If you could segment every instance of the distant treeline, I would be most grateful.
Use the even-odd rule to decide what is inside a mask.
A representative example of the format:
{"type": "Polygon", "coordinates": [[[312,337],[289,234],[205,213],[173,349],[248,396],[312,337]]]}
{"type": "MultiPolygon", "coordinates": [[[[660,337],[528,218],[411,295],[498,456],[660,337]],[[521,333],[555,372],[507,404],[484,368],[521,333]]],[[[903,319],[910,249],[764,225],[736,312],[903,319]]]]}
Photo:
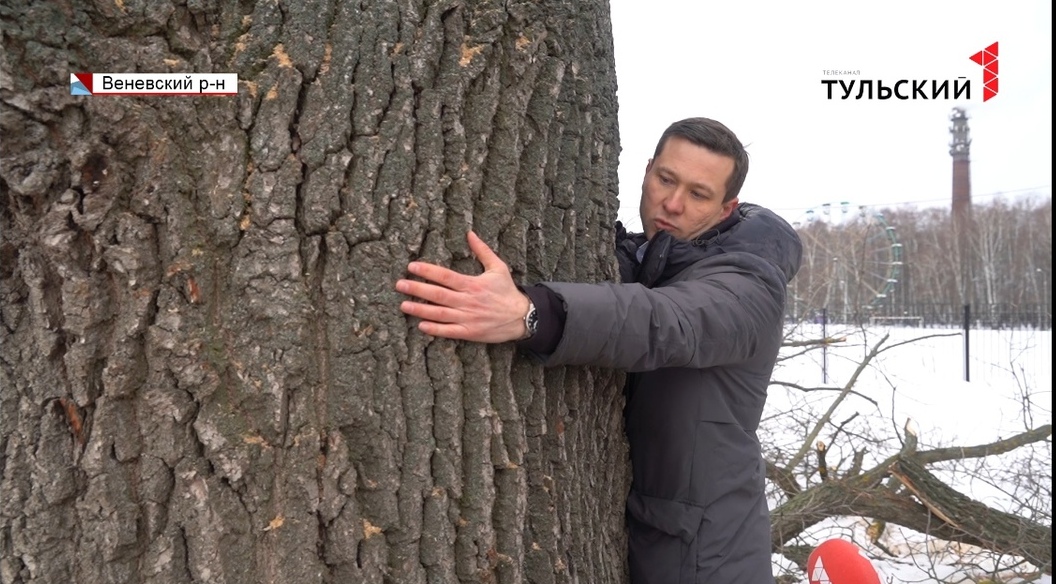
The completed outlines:
{"type": "Polygon", "coordinates": [[[912,319],[943,305],[945,313],[967,304],[976,307],[975,313],[1009,314],[1009,319],[1051,323],[1052,212],[1051,197],[1040,199],[994,200],[973,206],[967,215],[955,219],[949,208],[828,208],[796,225],[804,243],[804,265],[790,287],[789,316],[795,318],[813,318],[824,308],[831,319],[846,322],[869,322],[880,316],[891,321],[901,317],[912,319]]]}

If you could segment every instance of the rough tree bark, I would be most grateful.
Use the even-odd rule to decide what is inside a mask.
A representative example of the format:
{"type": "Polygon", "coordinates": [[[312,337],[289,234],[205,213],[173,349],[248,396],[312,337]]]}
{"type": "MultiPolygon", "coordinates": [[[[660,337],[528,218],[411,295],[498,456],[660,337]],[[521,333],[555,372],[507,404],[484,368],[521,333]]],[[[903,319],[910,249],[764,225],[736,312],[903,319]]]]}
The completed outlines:
{"type": "Polygon", "coordinates": [[[618,372],[586,369],[540,369],[506,346],[487,347],[424,338],[400,312],[393,284],[415,257],[477,271],[464,239],[472,227],[508,261],[518,280],[615,280],[612,250],[618,148],[614,63],[608,6],[604,0],[492,1],[102,1],[4,3],[0,175],[3,352],[0,373],[0,581],[14,583],[617,582],[624,577],[623,499],[629,483],[618,372]],[[66,81],[73,72],[237,72],[238,97],[71,97],[66,81]]]}

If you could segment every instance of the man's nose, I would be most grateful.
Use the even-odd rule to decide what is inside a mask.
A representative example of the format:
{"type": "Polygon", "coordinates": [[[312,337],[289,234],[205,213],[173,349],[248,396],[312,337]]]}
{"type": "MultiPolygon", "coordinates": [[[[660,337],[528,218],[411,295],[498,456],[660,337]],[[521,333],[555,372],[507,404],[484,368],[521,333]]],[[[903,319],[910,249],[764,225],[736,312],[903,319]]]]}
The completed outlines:
{"type": "Polygon", "coordinates": [[[673,189],[663,202],[664,210],[668,213],[674,215],[680,214],[683,209],[685,196],[681,189],[673,189]]]}

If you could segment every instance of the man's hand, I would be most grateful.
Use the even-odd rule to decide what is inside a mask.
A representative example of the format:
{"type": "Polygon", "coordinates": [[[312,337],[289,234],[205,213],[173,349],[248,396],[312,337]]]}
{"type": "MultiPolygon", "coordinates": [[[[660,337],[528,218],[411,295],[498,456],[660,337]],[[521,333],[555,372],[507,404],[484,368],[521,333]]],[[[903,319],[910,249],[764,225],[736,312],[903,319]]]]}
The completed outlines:
{"type": "Polygon", "coordinates": [[[517,289],[507,265],[472,231],[467,236],[470,249],[486,270],[478,276],[464,275],[440,266],[423,262],[413,262],[408,265],[408,272],[431,283],[402,279],[396,282],[397,291],[429,302],[405,301],[399,306],[403,313],[422,319],[418,326],[421,332],[433,336],[487,343],[498,343],[520,339],[527,333],[523,318],[528,311],[529,299],[517,289]]]}

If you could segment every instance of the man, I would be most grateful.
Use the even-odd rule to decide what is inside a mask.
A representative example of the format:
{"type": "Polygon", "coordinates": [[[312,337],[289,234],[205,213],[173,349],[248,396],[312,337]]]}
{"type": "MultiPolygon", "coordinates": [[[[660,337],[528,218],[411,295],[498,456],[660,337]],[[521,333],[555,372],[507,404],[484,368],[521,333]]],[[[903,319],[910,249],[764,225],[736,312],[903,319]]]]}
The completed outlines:
{"type": "Polygon", "coordinates": [[[781,339],[786,286],[799,267],[802,246],[794,230],[773,212],[737,200],[748,169],[748,156],[738,138],[722,124],[704,117],[676,122],[664,132],[645,171],[640,212],[645,234],[627,235],[619,225],[616,248],[623,284],[544,283],[521,289],[513,282],[506,264],[471,232],[469,246],[486,270],[479,276],[467,276],[424,262],[411,262],[408,271],[427,282],[401,279],[396,290],[427,302],[404,301],[400,310],[421,320],[418,329],[429,335],[487,343],[516,342],[547,365],[596,365],[628,370],[626,428],[631,454],[633,483],[627,502],[630,577],[634,584],[669,583],[772,584],[770,524],[764,492],[764,465],[756,432],[781,339]]]}

